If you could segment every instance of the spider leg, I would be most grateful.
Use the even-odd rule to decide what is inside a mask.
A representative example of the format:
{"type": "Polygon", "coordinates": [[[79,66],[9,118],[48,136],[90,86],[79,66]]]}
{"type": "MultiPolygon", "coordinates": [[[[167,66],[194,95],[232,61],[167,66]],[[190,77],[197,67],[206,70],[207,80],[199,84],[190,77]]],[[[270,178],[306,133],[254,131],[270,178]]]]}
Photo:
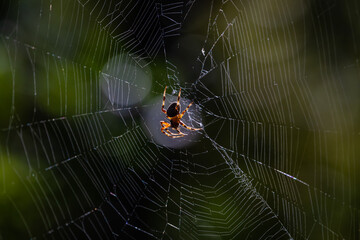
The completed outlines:
{"type": "Polygon", "coordinates": [[[182,133],[179,129],[175,128],[172,128],[178,132],[177,134],[175,133],[170,132],[167,128],[165,131],[169,131],[169,133],[173,136],[177,136],[181,137],[187,135],[187,134],[182,133]]]}
{"type": "Polygon", "coordinates": [[[175,107],[179,110],[180,110],[179,105],[181,92],[181,88],[180,88],[177,100],[177,107],[175,107]]]}
{"type": "Polygon", "coordinates": [[[176,129],[176,130],[179,134],[180,135],[184,136],[188,134],[185,134],[180,131],[180,130],[176,129]]]}
{"type": "Polygon", "coordinates": [[[168,137],[175,138],[179,138],[185,136],[185,134],[176,134],[172,133],[167,129],[165,130],[171,134],[172,135],[168,137]]]}
{"type": "Polygon", "coordinates": [[[178,129],[176,128],[172,128],[178,132],[178,134],[173,133],[169,131],[169,129],[164,130],[166,131],[170,134],[176,138],[177,137],[182,137],[186,135],[188,135],[183,133],[178,129]]]}
{"type": "Polygon", "coordinates": [[[194,102],[191,102],[184,111],[180,114],[179,118],[181,119],[183,116],[188,110],[193,103],[194,102]]]}
{"type": "Polygon", "coordinates": [[[202,128],[194,128],[186,126],[182,121],[178,122],[184,127],[190,130],[195,131],[202,130],[202,128]]]}
{"type": "Polygon", "coordinates": [[[168,129],[170,126],[170,124],[166,122],[162,121],[160,121],[161,127],[162,125],[161,131],[162,133],[170,137],[172,136],[168,129]]]}
{"type": "Polygon", "coordinates": [[[170,132],[168,128],[171,126],[169,123],[162,121],[160,121],[161,127],[162,125],[161,132],[169,137],[173,138],[177,138],[185,136],[183,135],[185,134],[180,135],[178,134],[174,134],[170,132]]]}
{"type": "Polygon", "coordinates": [[[164,110],[165,98],[167,97],[165,97],[167,86],[165,86],[165,89],[163,95],[162,110],[162,112],[166,114],[167,113],[165,109],[164,110]]]}

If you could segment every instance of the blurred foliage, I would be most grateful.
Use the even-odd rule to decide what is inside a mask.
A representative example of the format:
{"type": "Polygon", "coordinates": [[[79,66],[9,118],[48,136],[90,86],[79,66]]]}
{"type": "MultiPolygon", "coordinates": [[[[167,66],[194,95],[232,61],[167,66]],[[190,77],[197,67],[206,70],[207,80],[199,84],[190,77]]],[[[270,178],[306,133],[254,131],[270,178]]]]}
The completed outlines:
{"type": "MultiPolygon", "coordinates": [[[[56,125],[56,120],[66,118],[74,126],[80,126],[77,116],[116,109],[102,96],[100,76],[102,67],[113,57],[125,50],[142,67],[146,65],[152,72],[152,89],[139,105],[145,105],[155,98],[161,98],[162,86],[171,83],[173,89],[178,89],[183,83],[188,89],[198,77],[200,68],[196,58],[200,53],[205,39],[209,39],[205,46],[208,51],[214,42],[214,36],[207,36],[210,9],[207,1],[196,1],[177,39],[169,39],[165,44],[167,52],[161,52],[152,59],[148,56],[136,56],[137,50],[147,47],[146,39],[124,46],[122,39],[129,36],[117,36],[126,33],[141,37],[132,28],[137,15],[122,23],[120,18],[126,14],[119,9],[113,10],[120,15],[109,16],[98,10],[98,1],[88,1],[85,8],[80,1],[11,1],[0,3],[0,131],[0,239],[19,239],[40,236],[50,230],[53,225],[67,224],[70,216],[80,216],[86,212],[94,211],[92,203],[101,201],[102,196],[95,189],[81,199],[66,197],[80,192],[77,182],[92,182],[80,163],[72,169],[79,179],[67,179],[61,171],[51,174],[43,170],[58,162],[86,151],[93,157],[100,157],[95,153],[66,139],[56,139],[60,143],[51,149],[52,156],[41,155],[37,150],[51,148],[40,139],[55,139],[69,129],[65,126],[56,125]],[[67,209],[50,209],[44,202],[67,199],[67,209]],[[177,72],[169,70],[164,60],[165,54],[177,67],[177,72]],[[54,123],[53,129],[44,129],[41,121],[54,123]],[[60,219],[51,219],[43,213],[50,211],[60,219]],[[45,199],[47,195],[53,196],[51,200],[45,199]],[[66,185],[75,189],[62,188],[66,185]]],[[[327,193],[349,208],[345,211],[328,207],[326,199],[322,203],[326,213],[333,215],[332,219],[341,219],[341,223],[331,223],[342,236],[354,239],[359,236],[359,231],[347,232],[348,226],[359,220],[360,194],[358,188],[359,155],[360,111],[360,59],[360,6],[358,1],[307,1],[303,0],[287,1],[244,1],[240,14],[229,2],[222,10],[230,18],[238,15],[237,22],[241,26],[243,41],[237,46],[241,51],[245,67],[238,72],[238,62],[230,62],[228,66],[240,80],[232,86],[234,92],[259,92],[272,98],[252,102],[247,106],[240,106],[244,112],[252,110],[262,124],[276,124],[264,116],[278,116],[279,109],[286,113],[281,124],[293,128],[285,141],[292,142],[299,152],[293,151],[285,157],[290,164],[294,162],[297,178],[312,185],[316,194],[327,193]],[[280,94],[272,96],[263,86],[280,94]],[[265,108],[270,101],[273,109],[265,108]],[[263,79],[274,79],[270,83],[263,79]]],[[[130,147],[117,152],[108,151],[109,159],[103,159],[109,166],[118,159],[125,159],[123,165],[130,168],[132,159],[144,157],[138,153],[143,146],[134,140],[130,147]]],[[[127,130],[126,121],[109,114],[102,117],[108,128],[104,132],[113,138],[127,130]]],[[[259,139],[255,132],[249,142],[238,141],[239,152],[253,159],[257,159],[259,139]]],[[[220,70],[207,75],[206,89],[219,96],[224,95],[218,79],[223,77],[220,70]]],[[[269,139],[264,142],[264,148],[269,149],[269,167],[277,166],[276,157],[287,155],[277,148],[276,139],[269,139]]],[[[229,191],[228,195],[214,196],[200,208],[212,209],[215,218],[216,206],[226,201],[235,193],[229,191]]],[[[207,133],[223,146],[232,147],[227,134],[217,137],[220,123],[211,125],[207,133]]],[[[225,48],[220,43],[212,50],[214,58],[223,60],[225,48]]],[[[203,107],[220,115],[216,99],[203,107]]],[[[219,155],[215,154],[204,160],[203,164],[219,164],[219,155]]],[[[193,89],[188,93],[199,101],[207,98],[193,89]]],[[[197,224],[210,226],[220,232],[223,226],[211,222],[197,224]]],[[[311,239],[320,239],[323,235],[317,225],[311,239]]],[[[303,200],[303,210],[311,213],[312,203],[303,200]]],[[[228,27],[226,18],[217,20],[219,29],[228,27]]],[[[95,139],[89,129],[80,129],[88,134],[82,141],[95,139]]],[[[215,179],[198,177],[199,182],[206,183],[215,179]]],[[[203,113],[205,121],[211,122],[212,115],[203,113]]],[[[109,1],[104,1],[103,9],[113,7],[109,1]]],[[[224,126],[224,134],[230,131],[229,126],[224,126]]],[[[241,168],[246,168],[245,163],[239,162],[241,168]]],[[[106,186],[112,185],[108,180],[104,180],[106,186]]],[[[134,112],[139,111],[137,107],[131,106],[134,112]]],[[[99,170],[97,177],[106,173],[99,170]]],[[[70,133],[80,139],[79,133],[70,133]]],[[[118,141],[131,141],[130,137],[118,141]]],[[[144,119],[138,118],[136,122],[141,123],[144,119]]],[[[216,7],[223,1],[215,1],[216,7]]],[[[205,149],[210,145],[199,145],[205,149]]],[[[89,160],[84,157],[84,165],[89,160]]],[[[251,125],[249,131],[255,131],[251,125]]],[[[254,116],[243,116],[250,119],[254,116]]]]}

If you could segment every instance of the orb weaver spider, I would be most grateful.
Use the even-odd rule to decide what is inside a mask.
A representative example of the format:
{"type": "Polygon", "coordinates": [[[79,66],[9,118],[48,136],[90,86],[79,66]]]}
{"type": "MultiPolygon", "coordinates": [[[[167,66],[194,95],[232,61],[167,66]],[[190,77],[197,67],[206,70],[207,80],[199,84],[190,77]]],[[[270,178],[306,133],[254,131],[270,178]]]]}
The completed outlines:
{"type": "Polygon", "coordinates": [[[190,103],[184,111],[180,113],[180,106],[179,101],[180,103],[181,88],[180,88],[177,100],[177,102],[172,103],[167,109],[167,110],[164,109],[165,101],[165,97],[167,86],[166,86],[164,91],[163,98],[162,107],[162,111],[170,121],[170,123],[168,123],[164,121],[160,121],[161,127],[162,125],[161,132],[169,137],[173,138],[177,138],[182,137],[188,135],[183,133],[179,130],[180,125],[192,131],[197,131],[202,129],[200,128],[194,128],[186,126],[181,120],[183,116],[188,110],[193,103],[193,102],[190,103]],[[170,127],[177,131],[179,133],[173,133],[169,131],[170,127]]]}

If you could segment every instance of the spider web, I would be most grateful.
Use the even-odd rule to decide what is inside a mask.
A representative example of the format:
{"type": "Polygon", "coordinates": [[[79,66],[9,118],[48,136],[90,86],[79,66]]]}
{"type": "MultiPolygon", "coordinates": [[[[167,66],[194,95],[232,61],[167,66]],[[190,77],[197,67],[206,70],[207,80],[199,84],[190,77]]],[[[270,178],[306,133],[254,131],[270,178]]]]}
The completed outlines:
{"type": "Polygon", "coordinates": [[[359,80],[359,53],[360,31],[359,3],[355,1],[257,0],[253,1],[140,1],[54,0],[30,1],[20,0],[0,4],[1,19],[0,26],[1,131],[0,154],[0,239],[26,238],[37,239],[295,239],[359,239],[359,150],[359,80]],[[181,105],[183,109],[193,100],[194,104],[184,116],[185,125],[204,128],[197,132],[181,129],[188,136],[173,140],[160,133],[160,120],[167,120],[161,111],[162,95],[167,85],[166,106],[175,101],[178,91],[182,88],[181,105]]]}

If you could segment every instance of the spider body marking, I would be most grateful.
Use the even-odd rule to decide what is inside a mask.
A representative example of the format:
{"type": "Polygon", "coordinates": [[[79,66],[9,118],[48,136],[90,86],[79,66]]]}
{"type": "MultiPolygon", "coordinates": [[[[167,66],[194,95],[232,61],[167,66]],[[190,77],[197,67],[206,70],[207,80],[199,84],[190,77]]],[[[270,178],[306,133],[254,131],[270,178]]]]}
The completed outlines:
{"type": "Polygon", "coordinates": [[[170,121],[171,126],[169,127],[176,128],[174,129],[178,128],[180,119],[178,117],[180,110],[180,104],[177,110],[177,104],[178,103],[174,102],[168,108],[166,112],[166,114],[170,121]]]}
{"type": "Polygon", "coordinates": [[[180,88],[178,96],[177,102],[172,103],[167,109],[167,110],[164,109],[165,101],[165,97],[167,86],[166,86],[164,91],[163,98],[162,107],[162,111],[170,121],[170,123],[168,123],[164,121],[160,121],[161,127],[162,125],[161,132],[169,137],[173,138],[177,138],[185,136],[186,134],[182,133],[179,129],[180,125],[181,125],[186,128],[193,131],[201,130],[201,128],[194,128],[186,126],[181,120],[181,119],[193,103],[193,102],[190,103],[184,111],[180,113],[180,106],[179,101],[180,103],[181,88],[180,88]],[[177,131],[177,134],[170,132],[169,128],[171,128],[177,131]]]}

